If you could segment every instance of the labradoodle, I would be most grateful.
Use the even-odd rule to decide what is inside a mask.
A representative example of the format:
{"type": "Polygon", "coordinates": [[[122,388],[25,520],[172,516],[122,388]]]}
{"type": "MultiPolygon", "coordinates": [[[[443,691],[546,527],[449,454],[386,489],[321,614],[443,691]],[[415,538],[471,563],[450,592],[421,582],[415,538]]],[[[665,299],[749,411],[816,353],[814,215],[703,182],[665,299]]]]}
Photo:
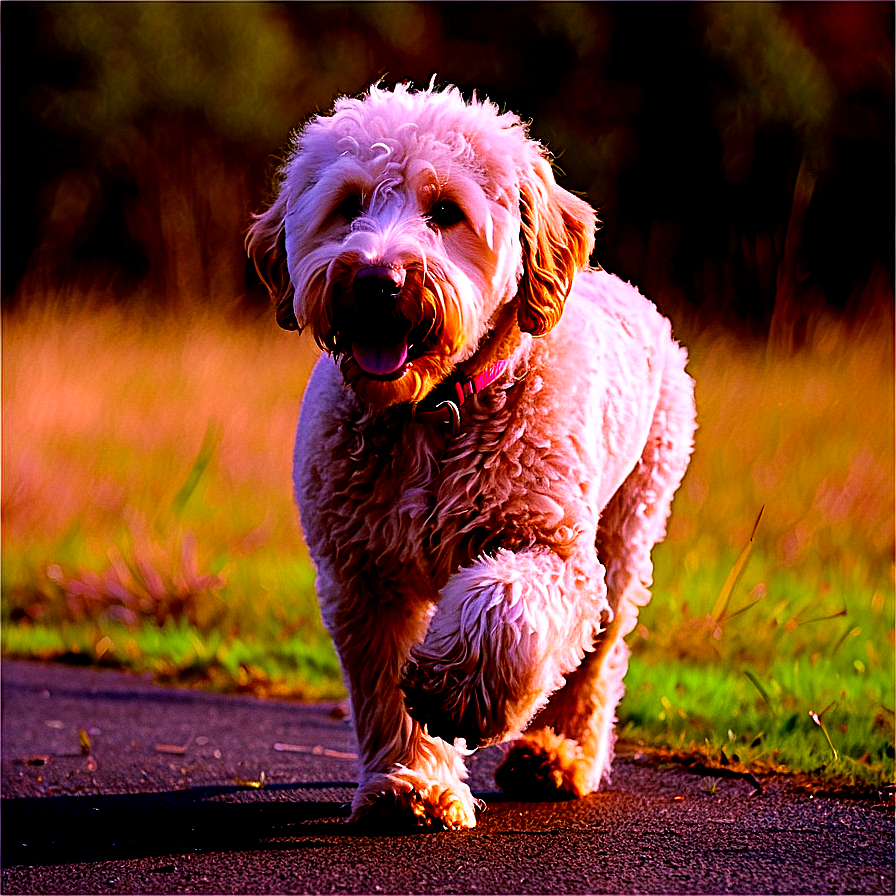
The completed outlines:
{"type": "Polygon", "coordinates": [[[477,803],[465,781],[464,757],[480,745],[513,739],[495,779],[504,790],[529,798],[585,795],[608,777],[614,748],[614,722],[630,651],[625,642],[652,585],[651,548],[663,537],[671,501],[689,462],[695,426],[693,384],[668,322],[634,287],[588,264],[597,221],[592,207],[557,184],[545,148],[529,137],[521,119],[481,98],[466,102],[456,88],[418,90],[402,85],[390,90],[374,85],[361,99],[339,98],[331,114],[313,118],[295,137],[270,208],[254,220],[247,247],[274,299],[281,327],[310,330],[324,352],[305,391],[294,451],[294,492],[316,572],[322,616],[341,660],[359,740],[359,783],[351,817],[358,822],[451,829],[474,826],[477,803]]]}

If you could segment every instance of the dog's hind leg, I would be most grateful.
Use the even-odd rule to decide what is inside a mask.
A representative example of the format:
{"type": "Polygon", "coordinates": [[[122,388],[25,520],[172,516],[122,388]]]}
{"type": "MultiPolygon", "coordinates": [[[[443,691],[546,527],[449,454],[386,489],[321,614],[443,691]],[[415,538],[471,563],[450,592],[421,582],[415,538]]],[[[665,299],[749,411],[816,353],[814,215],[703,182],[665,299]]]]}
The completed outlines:
{"type": "Polygon", "coordinates": [[[520,740],[512,745],[495,778],[501,789],[531,795],[580,796],[595,790],[609,774],[615,741],[616,708],[624,692],[624,680],[630,651],[623,638],[635,628],[639,609],[649,601],[652,572],[651,550],[664,536],[672,498],[686,470],[692,447],[694,427],[693,384],[681,365],[668,370],[648,439],[639,462],[601,514],[597,548],[600,561],[605,565],[608,600],[613,614],[579,667],[567,676],[566,685],[556,692],[520,740]]]}
{"type": "Polygon", "coordinates": [[[351,821],[368,826],[381,824],[386,830],[425,828],[436,830],[473,827],[475,823],[475,801],[465,781],[466,772],[461,754],[454,747],[437,738],[431,738],[407,715],[398,686],[399,673],[412,644],[421,638],[429,620],[430,606],[426,601],[375,597],[328,576],[325,563],[318,568],[318,585],[324,619],[336,646],[348,687],[359,746],[359,786],[353,802],[351,821]]]}
{"type": "Polygon", "coordinates": [[[583,796],[597,789],[602,779],[607,776],[613,757],[615,709],[624,692],[623,680],[627,667],[629,651],[622,634],[626,625],[634,625],[636,610],[625,621],[617,614],[596,639],[593,651],[587,654],[578,668],[568,675],[565,684],[536,716],[529,728],[510,748],[504,761],[495,774],[496,782],[502,790],[530,798],[557,798],[583,796]]]}

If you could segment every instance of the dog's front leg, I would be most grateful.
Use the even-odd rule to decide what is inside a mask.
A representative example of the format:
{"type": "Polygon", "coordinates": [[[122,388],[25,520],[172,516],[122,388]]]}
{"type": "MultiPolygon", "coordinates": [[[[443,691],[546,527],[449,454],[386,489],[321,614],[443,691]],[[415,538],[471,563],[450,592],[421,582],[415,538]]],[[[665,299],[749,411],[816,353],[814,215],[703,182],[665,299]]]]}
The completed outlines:
{"type": "Polygon", "coordinates": [[[475,801],[465,781],[466,772],[461,754],[451,745],[425,734],[406,712],[398,684],[401,667],[408,658],[410,646],[424,635],[431,611],[431,603],[401,596],[374,596],[354,583],[340,583],[319,569],[318,585],[324,619],[334,641],[348,685],[359,745],[359,786],[353,801],[351,820],[361,824],[384,824],[388,829],[407,828],[457,829],[475,826],[475,801]]]}
{"type": "Polygon", "coordinates": [[[608,608],[603,570],[592,550],[564,558],[546,546],[515,552],[503,549],[458,571],[447,583],[424,641],[411,650],[411,658],[402,672],[402,687],[410,716],[426,726],[428,733],[450,742],[462,737],[469,749],[518,734],[591,647],[608,608]]]}

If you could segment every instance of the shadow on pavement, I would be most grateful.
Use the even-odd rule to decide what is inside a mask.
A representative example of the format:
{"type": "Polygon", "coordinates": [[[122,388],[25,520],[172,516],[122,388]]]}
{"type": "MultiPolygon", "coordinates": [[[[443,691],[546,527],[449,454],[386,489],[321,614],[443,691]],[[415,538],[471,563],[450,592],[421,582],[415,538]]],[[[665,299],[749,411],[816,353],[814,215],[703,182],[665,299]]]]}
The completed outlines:
{"type": "Polygon", "coordinates": [[[0,803],[2,815],[2,862],[4,867],[89,862],[195,852],[266,848],[279,838],[318,835],[355,835],[352,828],[343,824],[349,813],[349,804],[335,801],[289,800],[287,792],[356,787],[355,783],[305,783],[267,786],[265,791],[285,791],[283,801],[246,801],[246,789],[234,786],[210,786],[170,792],[121,795],[68,796],[3,799],[0,803]],[[244,798],[237,801],[226,798],[237,792],[244,798]]]}

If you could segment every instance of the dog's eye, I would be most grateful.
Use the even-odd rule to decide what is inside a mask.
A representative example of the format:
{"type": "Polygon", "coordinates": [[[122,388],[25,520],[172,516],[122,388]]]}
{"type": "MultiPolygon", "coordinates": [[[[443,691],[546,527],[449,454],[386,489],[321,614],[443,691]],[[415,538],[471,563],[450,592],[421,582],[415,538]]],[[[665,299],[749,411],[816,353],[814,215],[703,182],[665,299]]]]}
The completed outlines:
{"type": "Polygon", "coordinates": [[[347,221],[352,221],[359,217],[363,214],[363,209],[361,197],[355,194],[351,194],[343,199],[336,208],[336,213],[347,221]]]}
{"type": "Polygon", "coordinates": [[[431,225],[440,229],[448,228],[464,220],[465,217],[463,212],[457,204],[450,200],[440,200],[430,209],[428,217],[431,225]]]}

